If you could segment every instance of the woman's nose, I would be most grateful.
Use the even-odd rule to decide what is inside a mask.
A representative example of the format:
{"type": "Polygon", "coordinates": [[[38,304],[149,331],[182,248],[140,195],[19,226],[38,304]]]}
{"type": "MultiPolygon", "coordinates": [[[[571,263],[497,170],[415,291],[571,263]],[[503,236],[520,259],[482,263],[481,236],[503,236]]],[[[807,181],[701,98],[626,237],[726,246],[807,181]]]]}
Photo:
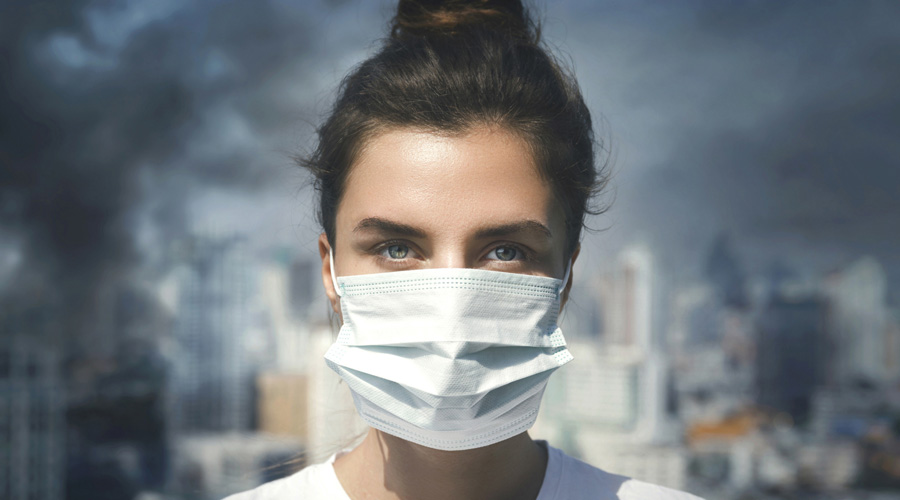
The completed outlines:
{"type": "Polygon", "coordinates": [[[430,263],[432,268],[463,268],[470,267],[470,263],[467,262],[467,256],[464,249],[449,248],[435,251],[434,255],[430,263]]]}

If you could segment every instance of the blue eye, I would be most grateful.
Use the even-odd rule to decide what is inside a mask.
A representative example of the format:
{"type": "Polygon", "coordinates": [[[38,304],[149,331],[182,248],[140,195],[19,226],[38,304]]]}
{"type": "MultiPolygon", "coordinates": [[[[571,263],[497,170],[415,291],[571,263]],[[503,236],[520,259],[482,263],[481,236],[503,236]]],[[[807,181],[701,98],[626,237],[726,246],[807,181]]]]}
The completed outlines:
{"type": "Polygon", "coordinates": [[[392,259],[403,259],[407,257],[409,253],[409,247],[405,245],[395,244],[396,245],[391,245],[386,248],[386,252],[388,256],[392,259]]]}
{"type": "Polygon", "coordinates": [[[520,257],[520,252],[516,248],[509,246],[502,246],[496,248],[489,253],[487,258],[503,261],[511,261],[519,257],[520,257]]]}

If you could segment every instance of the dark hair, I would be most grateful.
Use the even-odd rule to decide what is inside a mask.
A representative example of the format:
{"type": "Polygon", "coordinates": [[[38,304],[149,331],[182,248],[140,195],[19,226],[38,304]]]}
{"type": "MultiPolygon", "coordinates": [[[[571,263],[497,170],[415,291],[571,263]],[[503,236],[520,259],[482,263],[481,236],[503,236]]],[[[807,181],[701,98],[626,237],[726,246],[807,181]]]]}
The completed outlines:
{"type": "Polygon", "coordinates": [[[365,141],[387,128],[411,127],[451,134],[463,133],[475,125],[498,125],[523,138],[531,148],[542,177],[549,182],[565,214],[567,250],[570,254],[577,247],[586,214],[603,212],[591,209],[590,200],[605,185],[606,175],[595,168],[592,121],[575,79],[541,45],[539,28],[520,1],[480,0],[459,1],[400,0],[390,33],[380,50],[345,77],[329,117],[318,130],[318,144],[312,155],[299,161],[314,174],[320,201],[318,216],[332,248],[335,242],[335,220],[348,172],[365,141]]]}

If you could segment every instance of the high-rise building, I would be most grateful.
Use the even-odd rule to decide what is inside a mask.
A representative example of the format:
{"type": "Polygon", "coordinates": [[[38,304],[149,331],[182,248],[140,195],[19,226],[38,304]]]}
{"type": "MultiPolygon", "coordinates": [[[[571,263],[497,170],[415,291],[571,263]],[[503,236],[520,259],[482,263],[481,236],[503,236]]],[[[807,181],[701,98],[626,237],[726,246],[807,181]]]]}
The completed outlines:
{"type": "Polygon", "coordinates": [[[643,245],[633,245],[623,250],[619,257],[614,279],[615,285],[613,308],[610,312],[611,323],[610,332],[619,340],[618,344],[634,352],[639,361],[638,370],[637,404],[638,410],[636,431],[645,441],[656,441],[664,438],[667,417],[666,404],[666,393],[668,386],[668,361],[665,354],[661,329],[660,312],[662,308],[661,297],[661,275],[650,249],[643,245]]]}
{"type": "Polygon", "coordinates": [[[289,298],[293,313],[299,320],[305,320],[309,315],[309,307],[318,305],[316,298],[323,297],[321,282],[320,267],[315,262],[305,259],[296,258],[290,263],[289,278],[290,293],[289,298]]]}
{"type": "Polygon", "coordinates": [[[256,378],[258,429],[265,433],[292,436],[307,444],[308,408],[308,379],[307,374],[309,339],[309,319],[311,267],[289,259],[276,259],[265,264],[261,272],[258,297],[260,302],[261,314],[270,343],[268,351],[269,355],[263,362],[262,370],[256,378]]]}
{"type": "Polygon", "coordinates": [[[675,291],[672,303],[672,319],[669,325],[672,369],[672,385],[676,412],[684,423],[719,421],[748,408],[754,403],[755,335],[751,317],[743,310],[724,306],[716,297],[712,287],[703,285],[694,285],[675,291]]]}
{"type": "Polygon", "coordinates": [[[675,290],[672,301],[672,318],[668,328],[670,344],[676,354],[690,353],[699,345],[706,344],[716,344],[720,337],[718,317],[718,309],[713,299],[713,292],[711,287],[703,285],[696,285],[675,290]]]}
{"type": "Polygon", "coordinates": [[[609,284],[608,325],[608,341],[613,344],[631,347],[638,350],[645,351],[653,346],[656,339],[654,333],[654,306],[656,306],[657,278],[653,256],[648,248],[642,245],[635,245],[625,249],[620,255],[609,284]]]}
{"type": "Polygon", "coordinates": [[[900,345],[895,345],[890,334],[889,314],[886,305],[887,282],[885,271],[878,261],[870,257],[863,257],[846,268],[831,275],[826,279],[825,292],[829,302],[829,328],[834,346],[832,354],[833,371],[835,378],[832,382],[844,384],[863,379],[872,382],[882,382],[894,375],[895,369],[892,361],[897,358],[900,345]]]}
{"type": "Polygon", "coordinates": [[[773,297],[760,314],[757,331],[757,358],[756,379],[757,401],[764,409],[788,413],[796,423],[805,422],[810,415],[813,395],[816,389],[824,383],[826,333],[825,329],[826,311],[824,302],[817,297],[789,298],[773,297]]]}
{"type": "MultiPolygon", "coordinates": [[[[0,498],[15,500],[60,500],[64,497],[65,459],[65,403],[64,390],[59,371],[59,359],[51,343],[35,342],[35,338],[20,331],[0,331],[0,498]]],[[[0,329],[6,329],[14,325],[0,324],[0,329]]]]}
{"type": "Polygon", "coordinates": [[[247,351],[249,331],[252,325],[250,301],[253,285],[251,268],[246,258],[244,240],[238,237],[194,236],[184,242],[181,249],[176,306],[175,345],[171,394],[172,428],[176,434],[210,431],[217,432],[248,430],[251,426],[254,407],[252,399],[253,367],[247,351]]]}
{"type": "Polygon", "coordinates": [[[719,301],[722,305],[732,308],[745,308],[748,304],[744,272],[741,268],[730,240],[725,234],[721,234],[715,240],[708,255],[705,268],[706,279],[711,283],[719,301]]]}
{"type": "Polygon", "coordinates": [[[576,428],[586,425],[600,428],[612,433],[628,433],[634,431],[638,421],[640,359],[636,357],[634,351],[611,347],[604,348],[585,342],[569,342],[568,348],[576,359],[560,369],[551,377],[545,401],[543,417],[572,424],[576,428]]]}
{"type": "Polygon", "coordinates": [[[539,427],[546,435],[565,434],[557,437],[563,442],[570,439],[574,445],[568,451],[581,456],[578,443],[582,435],[603,436],[637,445],[663,443],[671,438],[666,406],[668,361],[664,355],[658,313],[660,309],[659,277],[652,254],[646,246],[636,245],[623,250],[611,272],[598,278],[596,296],[600,299],[606,322],[600,342],[590,341],[591,335],[570,336],[570,350],[575,358],[573,362],[563,367],[551,378],[539,427]]]}
{"type": "Polygon", "coordinates": [[[267,372],[257,376],[258,412],[259,431],[273,435],[290,436],[298,439],[304,444],[308,442],[308,402],[307,377],[302,374],[267,372]]]}
{"type": "MultiPolygon", "coordinates": [[[[306,355],[309,333],[307,316],[299,314],[296,301],[305,299],[294,292],[299,286],[294,282],[296,276],[293,272],[294,267],[280,262],[269,262],[261,267],[257,297],[259,304],[259,316],[262,324],[257,336],[267,339],[261,343],[267,344],[267,355],[261,360],[266,370],[297,374],[305,371],[306,355]]],[[[308,305],[298,307],[304,311],[308,309],[308,305]]]]}

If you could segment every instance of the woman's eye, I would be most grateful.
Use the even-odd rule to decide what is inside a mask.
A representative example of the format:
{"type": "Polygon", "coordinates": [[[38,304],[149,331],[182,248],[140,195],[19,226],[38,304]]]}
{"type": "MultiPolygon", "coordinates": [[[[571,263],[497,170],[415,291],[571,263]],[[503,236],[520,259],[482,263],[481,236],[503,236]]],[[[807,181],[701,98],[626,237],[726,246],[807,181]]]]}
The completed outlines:
{"type": "Polygon", "coordinates": [[[489,253],[487,258],[496,260],[505,261],[511,261],[519,257],[520,257],[520,252],[516,248],[508,246],[502,246],[496,248],[489,253]]]}
{"type": "Polygon", "coordinates": [[[386,255],[392,259],[403,259],[407,257],[410,251],[407,245],[398,244],[394,244],[389,246],[385,249],[386,255]]]}

